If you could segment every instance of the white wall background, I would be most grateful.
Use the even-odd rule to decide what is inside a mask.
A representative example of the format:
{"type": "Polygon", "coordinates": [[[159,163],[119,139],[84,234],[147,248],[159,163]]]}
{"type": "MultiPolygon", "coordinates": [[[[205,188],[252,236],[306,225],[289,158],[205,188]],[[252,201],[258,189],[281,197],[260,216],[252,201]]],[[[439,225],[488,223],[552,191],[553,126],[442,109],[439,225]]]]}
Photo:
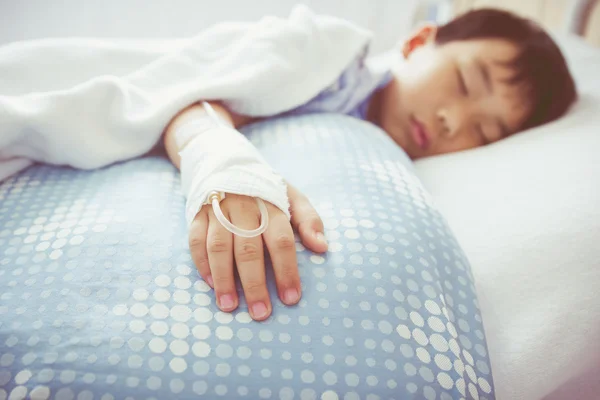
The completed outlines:
{"type": "Polygon", "coordinates": [[[376,34],[373,49],[376,53],[394,45],[398,39],[410,31],[420,0],[176,0],[172,1],[158,0],[0,0],[0,15],[4,21],[0,25],[0,45],[13,41],[49,37],[66,37],[73,36],[113,38],[117,37],[134,38],[168,38],[189,37],[211,24],[225,20],[255,20],[267,14],[282,16],[288,15],[293,5],[301,1],[317,12],[343,17],[371,30],[376,34]]]}

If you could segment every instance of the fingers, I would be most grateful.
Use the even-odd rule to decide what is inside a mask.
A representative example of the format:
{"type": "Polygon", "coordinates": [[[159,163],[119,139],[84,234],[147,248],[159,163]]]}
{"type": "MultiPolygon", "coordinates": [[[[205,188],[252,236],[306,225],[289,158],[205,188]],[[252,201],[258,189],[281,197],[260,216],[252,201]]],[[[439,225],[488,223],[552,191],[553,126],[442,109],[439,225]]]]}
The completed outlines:
{"type": "Polygon", "coordinates": [[[190,227],[189,236],[189,246],[192,259],[198,271],[204,280],[214,289],[214,286],[209,263],[206,243],[207,243],[208,220],[208,216],[207,214],[209,207],[203,207],[199,213],[196,216],[190,227]]]}
{"type": "MultiPolygon", "coordinates": [[[[247,238],[235,235],[233,240],[235,260],[246,300],[252,318],[259,321],[268,318],[271,313],[272,308],[266,284],[266,280],[263,245],[261,236],[247,238]]],[[[260,214],[255,199],[246,197],[238,197],[235,202],[230,203],[229,213],[231,217],[231,221],[237,226],[243,229],[256,229],[260,223],[260,214]]]]}
{"type": "Polygon", "coordinates": [[[280,210],[271,204],[267,203],[267,207],[269,211],[269,225],[263,236],[265,240],[273,265],[279,296],[282,302],[288,305],[296,304],[300,300],[301,294],[301,287],[298,269],[294,236],[292,228],[285,214],[280,210]]]}
{"type": "MultiPolygon", "coordinates": [[[[214,287],[217,304],[222,311],[227,312],[233,311],[238,305],[238,298],[234,279],[233,255],[232,251],[233,245],[232,233],[225,229],[217,219],[211,207],[208,212],[208,230],[206,247],[208,259],[214,287]]],[[[225,209],[222,210],[227,218],[228,217],[225,209]]]]}
{"type": "MultiPolygon", "coordinates": [[[[233,311],[239,304],[235,283],[234,264],[235,260],[250,314],[254,320],[265,320],[271,315],[272,307],[266,283],[263,243],[264,239],[272,259],[279,297],[283,303],[290,305],[298,303],[302,294],[292,226],[297,229],[304,246],[316,252],[327,252],[327,243],[323,234],[324,230],[323,222],[307,198],[289,185],[289,194],[292,218],[291,225],[283,212],[271,204],[267,203],[270,221],[267,229],[262,236],[247,238],[231,234],[217,219],[211,207],[203,207],[194,220],[190,228],[190,248],[193,260],[201,276],[214,289],[218,307],[225,312],[233,311]]],[[[260,213],[255,199],[244,196],[230,195],[221,204],[221,208],[226,218],[242,229],[254,229],[260,225],[260,213]]]]}
{"type": "Polygon", "coordinates": [[[328,245],[324,235],[324,226],[322,221],[318,214],[307,198],[298,192],[297,190],[290,186],[290,190],[288,192],[290,200],[291,221],[292,225],[299,233],[302,243],[310,250],[320,253],[327,252],[328,245]]]}

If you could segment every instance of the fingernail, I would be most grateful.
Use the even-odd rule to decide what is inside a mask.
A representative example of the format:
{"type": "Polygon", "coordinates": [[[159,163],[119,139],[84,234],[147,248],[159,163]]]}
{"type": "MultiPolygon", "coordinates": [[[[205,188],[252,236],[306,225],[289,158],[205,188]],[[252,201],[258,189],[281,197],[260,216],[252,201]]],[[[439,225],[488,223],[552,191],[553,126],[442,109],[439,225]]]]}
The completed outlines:
{"type": "Polygon", "coordinates": [[[265,317],[267,313],[267,309],[266,305],[262,302],[259,302],[254,304],[251,308],[252,313],[255,318],[261,318],[265,317]]]}
{"type": "Polygon", "coordinates": [[[319,232],[317,232],[316,235],[315,235],[318,240],[324,243],[326,243],[326,239],[323,233],[319,232]]]}
{"type": "Polygon", "coordinates": [[[228,294],[227,294],[220,296],[220,305],[222,309],[228,309],[233,308],[234,304],[234,301],[232,296],[228,294]]]}
{"type": "Polygon", "coordinates": [[[214,283],[211,275],[208,275],[206,279],[207,282],[211,288],[214,288],[214,283]]]}
{"type": "Polygon", "coordinates": [[[298,301],[299,297],[299,294],[297,289],[293,288],[288,288],[284,293],[284,300],[286,304],[294,304],[298,301]]]}

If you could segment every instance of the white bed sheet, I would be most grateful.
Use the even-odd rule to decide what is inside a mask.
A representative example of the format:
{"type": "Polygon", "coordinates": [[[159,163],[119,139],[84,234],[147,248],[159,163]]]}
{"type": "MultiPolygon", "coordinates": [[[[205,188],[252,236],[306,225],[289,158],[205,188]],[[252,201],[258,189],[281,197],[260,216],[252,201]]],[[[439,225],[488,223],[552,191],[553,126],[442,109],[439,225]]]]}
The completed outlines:
{"type": "Polygon", "coordinates": [[[597,297],[600,290],[600,116],[600,52],[574,37],[561,36],[558,40],[572,68],[582,98],[565,119],[485,148],[416,162],[417,171],[450,224],[472,263],[485,325],[498,399],[593,399],[600,393],[600,302],[597,297]]]}

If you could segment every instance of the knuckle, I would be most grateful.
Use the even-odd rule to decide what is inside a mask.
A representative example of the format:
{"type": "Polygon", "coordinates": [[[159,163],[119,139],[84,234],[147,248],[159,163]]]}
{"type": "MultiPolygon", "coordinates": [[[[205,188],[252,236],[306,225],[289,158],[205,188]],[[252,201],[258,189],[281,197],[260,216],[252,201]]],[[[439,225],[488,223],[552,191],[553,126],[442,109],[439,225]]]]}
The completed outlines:
{"type": "Polygon", "coordinates": [[[190,250],[199,250],[201,251],[205,249],[205,238],[199,235],[190,235],[189,240],[189,246],[190,250]]]}
{"type": "Polygon", "coordinates": [[[297,286],[295,285],[299,283],[299,279],[298,270],[296,265],[292,263],[285,263],[280,266],[276,274],[277,278],[278,284],[287,287],[297,286]]]}
{"type": "Polygon", "coordinates": [[[222,290],[224,290],[229,287],[232,286],[232,278],[226,275],[220,274],[214,274],[212,275],[215,288],[219,288],[222,290]]]}
{"type": "Polygon", "coordinates": [[[244,290],[244,292],[248,295],[252,296],[254,295],[255,296],[261,293],[266,290],[266,285],[264,281],[263,280],[255,279],[249,279],[243,284],[244,290]]]}
{"type": "Polygon", "coordinates": [[[298,269],[296,264],[292,262],[288,262],[283,264],[280,269],[281,273],[281,275],[285,278],[291,279],[294,278],[298,277],[298,269]]]}
{"type": "Polygon", "coordinates": [[[279,234],[275,239],[275,247],[277,250],[284,251],[295,249],[295,241],[293,237],[291,235],[287,234],[279,234]]]}
{"type": "Polygon", "coordinates": [[[312,211],[306,218],[304,223],[309,227],[314,228],[322,228],[323,224],[321,219],[316,212],[317,211],[312,211]]]}
{"type": "Polygon", "coordinates": [[[224,199],[222,203],[223,204],[230,208],[228,209],[234,208],[242,212],[246,212],[250,210],[256,209],[256,202],[251,197],[238,195],[232,196],[234,195],[228,195],[230,196],[224,199]]]}
{"type": "Polygon", "coordinates": [[[207,247],[207,251],[211,253],[223,253],[228,251],[228,243],[222,239],[217,237],[215,237],[208,242],[207,247]]]}
{"type": "Polygon", "coordinates": [[[209,261],[208,259],[203,257],[203,258],[198,259],[196,262],[196,266],[199,271],[204,272],[202,271],[210,272],[210,268],[209,261]]]}
{"type": "Polygon", "coordinates": [[[256,261],[260,259],[262,255],[261,250],[257,244],[249,241],[245,241],[240,244],[237,254],[238,261],[243,262],[249,262],[256,261]]]}

